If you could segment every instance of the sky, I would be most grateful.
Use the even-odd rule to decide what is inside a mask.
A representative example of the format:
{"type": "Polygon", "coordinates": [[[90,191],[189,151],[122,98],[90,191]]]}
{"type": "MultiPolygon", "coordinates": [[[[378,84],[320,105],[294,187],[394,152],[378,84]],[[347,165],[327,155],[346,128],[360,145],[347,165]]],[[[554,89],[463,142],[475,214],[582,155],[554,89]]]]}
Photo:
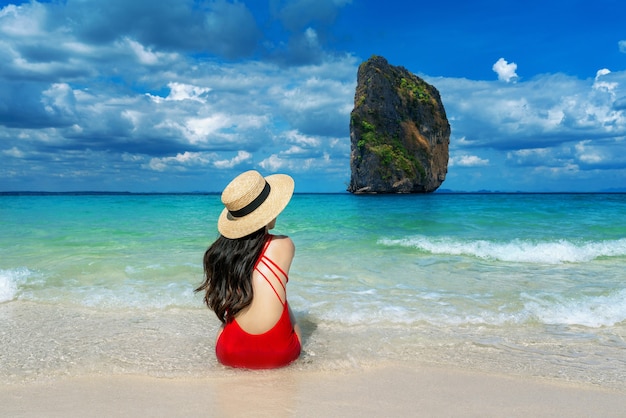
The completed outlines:
{"type": "Polygon", "coordinates": [[[451,128],[449,169],[441,189],[456,191],[565,192],[626,191],[626,2],[620,0],[430,1],[324,0],[210,1],[183,0],[62,0],[36,2],[0,1],[0,191],[219,192],[235,175],[253,168],[264,174],[287,173],[296,179],[296,192],[345,192],[350,179],[349,118],[353,108],[358,66],[373,55],[383,56],[393,65],[402,66],[439,89],[451,128]]]}

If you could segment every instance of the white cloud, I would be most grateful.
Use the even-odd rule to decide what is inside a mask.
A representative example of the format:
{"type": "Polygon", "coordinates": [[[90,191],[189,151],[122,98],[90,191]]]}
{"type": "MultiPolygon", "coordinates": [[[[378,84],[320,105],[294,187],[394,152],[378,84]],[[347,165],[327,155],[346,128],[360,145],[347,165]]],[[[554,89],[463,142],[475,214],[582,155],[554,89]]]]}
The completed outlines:
{"type": "Polygon", "coordinates": [[[292,146],[287,150],[282,153],[285,155],[305,155],[309,153],[309,151],[299,146],[292,146]]]}
{"type": "Polygon", "coordinates": [[[286,132],[285,131],[285,136],[288,142],[296,144],[300,147],[312,148],[320,146],[321,141],[317,138],[310,136],[304,135],[296,130],[291,130],[286,132]]]}
{"type": "Polygon", "coordinates": [[[481,147],[488,147],[507,151],[523,149],[547,148],[586,139],[592,135],[598,137],[626,136],[626,107],[620,104],[626,96],[626,72],[611,72],[602,69],[595,79],[583,79],[563,74],[548,74],[537,76],[527,81],[503,84],[498,82],[476,81],[464,79],[440,78],[429,79],[441,93],[454,136],[461,139],[451,143],[451,149],[467,149],[481,147]]]}
{"type": "Polygon", "coordinates": [[[462,155],[457,157],[451,157],[449,161],[449,166],[472,167],[485,166],[489,165],[489,159],[483,159],[477,156],[471,155],[462,155]]]}
{"type": "Polygon", "coordinates": [[[497,73],[498,77],[498,80],[507,82],[507,83],[518,80],[518,75],[516,74],[517,64],[515,63],[508,63],[504,58],[500,58],[492,67],[493,71],[497,73]]]}
{"type": "Polygon", "coordinates": [[[185,152],[178,154],[174,157],[152,158],[146,167],[152,170],[162,172],[166,170],[171,169],[178,171],[185,171],[186,167],[201,166],[208,166],[215,157],[215,154],[211,153],[195,152],[185,152]]]}
{"type": "Polygon", "coordinates": [[[229,115],[219,113],[203,118],[191,118],[185,122],[185,135],[191,144],[195,144],[209,141],[211,135],[222,129],[233,125],[233,120],[229,115]]]}
{"type": "Polygon", "coordinates": [[[273,154],[259,163],[259,166],[266,170],[270,172],[275,172],[279,171],[284,168],[287,164],[287,160],[281,158],[275,154],[273,154]]]}
{"type": "Polygon", "coordinates": [[[2,21],[2,25],[0,25],[0,31],[10,36],[23,37],[30,37],[45,34],[44,26],[47,16],[46,7],[36,2],[30,4],[18,6],[10,4],[0,10],[0,18],[2,21]]]}
{"type": "Polygon", "coordinates": [[[599,164],[605,161],[605,158],[601,150],[593,146],[591,140],[587,140],[579,142],[575,145],[575,149],[579,160],[584,163],[589,164],[599,164]]]}
{"type": "Polygon", "coordinates": [[[8,156],[16,158],[21,158],[25,156],[24,152],[23,152],[16,147],[14,147],[12,148],[7,150],[3,150],[2,153],[8,156]]]}
{"type": "Polygon", "coordinates": [[[224,169],[229,168],[233,168],[242,163],[251,160],[252,154],[246,151],[239,150],[235,157],[229,160],[223,160],[215,161],[213,165],[217,168],[224,169]]]}
{"type": "Polygon", "coordinates": [[[618,45],[620,52],[625,53],[626,53],[626,40],[620,40],[618,43],[618,45]]]}
{"type": "Polygon", "coordinates": [[[184,100],[195,100],[204,103],[204,101],[201,96],[211,91],[211,88],[198,86],[177,82],[170,82],[166,84],[170,88],[170,92],[166,99],[167,100],[179,101],[184,100]]]}
{"type": "Polygon", "coordinates": [[[155,52],[151,49],[146,48],[140,43],[127,37],[124,40],[125,42],[137,58],[140,63],[146,65],[155,65],[160,63],[163,59],[170,60],[176,59],[177,54],[167,54],[159,52],[155,52]]]}
{"type": "Polygon", "coordinates": [[[42,97],[41,101],[44,106],[44,108],[47,113],[64,117],[71,117],[74,115],[75,111],[76,100],[72,88],[66,83],[54,83],[46,90],[42,92],[42,97]]]}
{"type": "Polygon", "coordinates": [[[611,71],[605,68],[597,71],[593,86],[594,89],[599,90],[603,90],[612,94],[614,94],[615,89],[620,85],[616,82],[609,82],[604,80],[607,75],[611,74],[611,71]]]}

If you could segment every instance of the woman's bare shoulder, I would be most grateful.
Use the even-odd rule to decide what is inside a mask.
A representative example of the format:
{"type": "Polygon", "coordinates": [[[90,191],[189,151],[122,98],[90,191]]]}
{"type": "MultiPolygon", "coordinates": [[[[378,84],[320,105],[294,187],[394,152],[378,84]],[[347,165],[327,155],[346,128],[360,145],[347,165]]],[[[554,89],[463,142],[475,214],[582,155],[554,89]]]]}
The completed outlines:
{"type": "Polygon", "coordinates": [[[290,237],[286,235],[273,235],[272,244],[275,248],[285,250],[292,249],[292,251],[295,250],[295,245],[290,237]]]}
{"type": "Polygon", "coordinates": [[[282,258],[284,258],[290,261],[293,257],[295,253],[295,245],[291,239],[291,238],[285,235],[274,235],[270,246],[268,250],[271,253],[282,258]]]}

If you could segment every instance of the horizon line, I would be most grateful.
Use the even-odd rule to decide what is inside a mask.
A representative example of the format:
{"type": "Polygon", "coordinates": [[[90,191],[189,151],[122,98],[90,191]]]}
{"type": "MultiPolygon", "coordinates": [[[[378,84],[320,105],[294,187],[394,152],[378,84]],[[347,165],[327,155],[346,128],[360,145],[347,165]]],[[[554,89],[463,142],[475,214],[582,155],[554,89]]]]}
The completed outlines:
{"type": "MultiPolygon", "coordinates": [[[[427,193],[369,193],[355,194],[347,191],[339,192],[293,192],[297,195],[326,194],[340,194],[360,196],[416,195],[449,194],[500,194],[504,195],[511,194],[626,194],[626,189],[621,189],[598,191],[492,191],[488,190],[468,191],[460,191],[445,189],[427,193]]],[[[18,196],[22,195],[26,196],[67,195],[163,195],[218,195],[222,192],[212,191],[177,191],[159,192],[155,191],[147,192],[113,191],[93,191],[87,190],[65,191],[39,191],[20,190],[16,191],[0,191],[0,196],[18,196]]]]}

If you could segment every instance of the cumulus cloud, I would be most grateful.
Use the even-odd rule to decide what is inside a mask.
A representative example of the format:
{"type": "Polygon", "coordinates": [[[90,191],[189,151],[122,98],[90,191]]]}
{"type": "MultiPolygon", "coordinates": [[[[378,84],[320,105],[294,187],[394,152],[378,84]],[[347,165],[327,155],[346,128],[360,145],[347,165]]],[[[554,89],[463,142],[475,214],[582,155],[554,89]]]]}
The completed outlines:
{"type": "Polygon", "coordinates": [[[182,170],[186,170],[187,167],[202,166],[207,166],[215,160],[216,155],[212,153],[194,152],[184,152],[171,157],[157,158],[152,158],[147,166],[151,169],[157,171],[164,171],[168,169],[182,170]]]}
{"type": "Polygon", "coordinates": [[[449,166],[470,167],[485,166],[489,165],[489,159],[483,159],[477,156],[473,155],[461,155],[456,157],[451,157],[449,161],[449,166]]]}
{"type": "Polygon", "coordinates": [[[578,142],[575,146],[576,152],[580,160],[585,163],[590,164],[599,164],[603,162],[605,158],[601,150],[597,148],[592,146],[590,140],[578,142]]]}
{"type": "Polygon", "coordinates": [[[272,154],[267,158],[260,162],[259,166],[265,170],[271,172],[275,172],[283,169],[288,166],[288,160],[280,158],[277,154],[272,154]]]}
{"type": "Polygon", "coordinates": [[[607,77],[603,77],[608,75],[612,72],[607,69],[602,69],[597,71],[594,83],[593,88],[597,90],[603,90],[613,95],[615,94],[615,90],[619,87],[619,83],[612,81],[607,81],[607,77]]]}
{"type": "Polygon", "coordinates": [[[517,67],[517,63],[508,63],[504,58],[500,58],[492,67],[493,71],[497,73],[498,77],[498,80],[507,82],[507,83],[516,81],[518,79],[518,75],[516,73],[517,67]]]}
{"type": "Polygon", "coordinates": [[[214,163],[215,167],[223,169],[224,168],[233,168],[239,165],[244,162],[248,161],[252,158],[252,154],[246,151],[238,151],[236,156],[228,160],[221,160],[214,163]]]}
{"type": "Polygon", "coordinates": [[[618,106],[622,97],[626,96],[626,72],[611,72],[601,71],[595,79],[586,80],[562,74],[545,74],[523,82],[503,84],[497,82],[475,81],[465,79],[441,78],[430,79],[441,92],[448,117],[453,120],[453,134],[462,140],[457,144],[465,148],[487,147],[503,150],[530,149],[553,146],[594,137],[617,137],[626,135],[626,113],[618,106]]]}
{"type": "MultiPolygon", "coordinates": [[[[166,64],[175,60],[178,59],[178,54],[172,53],[155,52],[152,48],[149,48],[132,39],[125,37],[123,42],[134,54],[139,63],[143,65],[152,66],[160,64],[166,64]]],[[[123,48],[124,48],[124,45],[119,45],[123,48]]]]}
{"type": "MultiPolygon", "coordinates": [[[[613,176],[619,177],[626,167],[626,72],[601,69],[589,80],[563,74],[546,74],[514,83],[504,83],[497,81],[479,81],[457,78],[425,78],[437,87],[441,94],[452,129],[449,169],[446,182],[452,189],[458,176],[456,169],[470,170],[473,163],[479,169],[482,160],[488,161],[489,170],[505,173],[498,179],[504,190],[518,184],[514,190],[524,189],[524,184],[528,181],[528,188],[558,187],[556,182],[576,178],[594,170],[619,170],[613,176]],[[543,180],[541,185],[531,185],[532,180],[539,175],[543,180]],[[518,169],[520,175],[513,175],[518,169]]],[[[464,175],[463,184],[472,185],[472,178],[464,175]]],[[[476,184],[483,182],[476,173],[476,184]]],[[[599,186],[588,183],[587,188],[599,186]]]]}
{"type": "Polygon", "coordinates": [[[73,120],[75,113],[75,108],[76,100],[72,89],[67,83],[54,83],[48,89],[43,91],[41,99],[45,111],[49,114],[61,120],[66,119],[73,120]]]}
{"type": "Polygon", "coordinates": [[[320,139],[312,136],[305,135],[296,130],[291,130],[284,133],[286,140],[296,145],[298,149],[310,149],[319,147],[320,143],[320,139]]]}
{"type": "MultiPolygon", "coordinates": [[[[201,102],[203,101],[202,96],[210,91],[211,89],[207,87],[198,86],[176,82],[170,82],[166,85],[169,87],[170,91],[169,95],[164,100],[172,100],[176,101],[187,100],[193,100],[201,102]]],[[[155,97],[156,101],[161,98],[155,97]]]]}
{"type": "Polygon", "coordinates": [[[583,170],[623,170],[626,166],[626,136],[620,139],[588,140],[581,141],[575,144],[573,152],[577,163],[583,170]]]}

